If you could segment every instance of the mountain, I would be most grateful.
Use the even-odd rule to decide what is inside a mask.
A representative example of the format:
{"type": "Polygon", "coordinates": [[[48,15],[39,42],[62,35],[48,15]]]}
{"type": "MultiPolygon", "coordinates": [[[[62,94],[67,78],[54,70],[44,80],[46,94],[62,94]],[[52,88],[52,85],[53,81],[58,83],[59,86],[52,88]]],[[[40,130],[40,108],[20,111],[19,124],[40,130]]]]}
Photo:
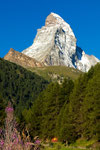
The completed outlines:
{"type": "Polygon", "coordinates": [[[64,66],[44,66],[44,64],[39,62],[33,58],[30,57],[11,48],[7,55],[5,55],[4,59],[19,65],[33,72],[47,80],[49,81],[53,80],[51,81],[58,81],[60,83],[62,82],[64,78],[69,78],[69,77],[74,80],[74,79],[78,78],[78,77],[82,72],[73,68],[71,68],[64,66]]]}
{"type": "Polygon", "coordinates": [[[72,80],[77,79],[82,72],[73,68],[71,68],[64,66],[46,66],[42,63],[39,62],[33,58],[30,57],[11,48],[9,52],[7,52],[9,53],[5,55],[4,59],[19,65],[35,73],[40,76],[49,81],[58,81],[60,83],[62,82],[64,78],[69,78],[69,76],[72,80]]]}
{"type": "Polygon", "coordinates": [[[34,58],[38,61],[42,63],[47,66],[58,66],[60,65],[76,68],[84,72],[86,72],[94,65],[98,62],[100,62],[95,56],[90,56],[86,54],[85,53],[82,49],[76,46],[76,38],[69,24],[64,21],[60,16],[54,13],[52,13],[46,18],[45,25],[40,29],[38,29],[38,31],[34,41],[32,45],[28,48],[22,51],[22,53],[30,57],[34,58]]]}
{"type": "Polygon", "coordinates": [[[41,67],[43,66],[43,64],[34,59],[29,57],[26,55],[22,53],[18,52],[11,48],[7,55],[4,57],[4,59],[9,61],[12,62],[13,62],[26,68],[41,67]]]}
{"type": "Polygon", "coordinates": [[[72,67],[73,66],[71,57],[74,51],[75,54],[76,44],[76,39],[72,31],[72,30],[68,24],[64,22],[64,20],[59,16],[53,13],[51,13],[47,18],[45,24],[45,26],[40,29],[39,29],[33,44],[32,45],[32,46],[22,52],[23,53],[33,58],[34,58],[39,61],[44,63],[46,65],[56,65],[54,66],[60,65],[64,65],[72,67]]]}

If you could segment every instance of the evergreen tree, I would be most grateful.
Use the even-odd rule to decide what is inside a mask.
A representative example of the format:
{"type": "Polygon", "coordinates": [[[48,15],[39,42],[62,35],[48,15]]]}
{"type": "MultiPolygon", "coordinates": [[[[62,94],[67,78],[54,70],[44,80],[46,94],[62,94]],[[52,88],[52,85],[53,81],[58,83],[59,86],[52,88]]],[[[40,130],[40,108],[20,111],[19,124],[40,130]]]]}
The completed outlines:
{"type": "Polygon", "coordinates": [[[88,83],[86,90],[87,91],[84,101],[83,109],[84,111],[84,121],[83,125],[84,129],[84,135],[89,139],[93,137],[96,137],[99,141],[100,137],[100,70],[98,70],[98,72],[88,83]]]}
{"type": "Polygon", "coordinates": [[[13,63],[12,63],[0,58],[0,93],[2,93],[2,97],[7,101],[12,101],[15,111],[15,113],[20,120],[21,118],[23,109],[28,108],[26,109],[30,108],[33,102],[37,97],[39,93],[40,93],[45,89],[48,82],[41,77],[33,73],[32,72],[25,69],[24,68],[13,63]]]}

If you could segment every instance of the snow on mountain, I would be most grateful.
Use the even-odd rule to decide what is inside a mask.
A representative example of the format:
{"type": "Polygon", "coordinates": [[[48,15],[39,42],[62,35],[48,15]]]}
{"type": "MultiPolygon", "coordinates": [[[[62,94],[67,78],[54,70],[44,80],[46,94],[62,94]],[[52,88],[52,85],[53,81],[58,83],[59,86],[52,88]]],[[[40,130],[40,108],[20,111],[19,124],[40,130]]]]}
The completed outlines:
{"type": "Polygon", "coordinates": [[[76,58],[74,62],[75,63],[75,67],[80,70],[84,72],[87,72],[91,67],[92,66],[96,65],[99,61],[100,63],[100,60],[95,57],[96,56],[90,55],[92,56],[85,54],[85,53],[82,49],[77,46],[76,49],[76,55],[75,56],[76,58]]]}
{"type": "Polygon", "coordinates": [[[38,29],[38,31],[34,41],[32,45],[28,48],[21,52],[28,56],[34,58],[45,65],[56,65],[56,66],[60,65],[64,65],[69,67],[73,67],[78,69],[84,72],[88,71],[91,67],[91,66],[95,65],[95,64],[100,61],[95,57],[93,56],[86,55],[85,52],[78,47],[76,45],[76,38],[69,24],[64,21],[60,16],[54,13],[51,13],[46,19],[45,26],[44,26],[40,29],[38,29]]]}

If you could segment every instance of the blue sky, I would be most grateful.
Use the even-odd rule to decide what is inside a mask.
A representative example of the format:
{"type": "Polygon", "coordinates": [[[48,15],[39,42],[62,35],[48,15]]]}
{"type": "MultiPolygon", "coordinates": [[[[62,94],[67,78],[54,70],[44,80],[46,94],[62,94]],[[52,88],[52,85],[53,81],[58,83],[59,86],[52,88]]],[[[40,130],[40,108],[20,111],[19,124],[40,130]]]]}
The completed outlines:
{"type": "Polygon", "coordinates": [[[100,59],[100,1],[98,0],[0,0],[0,57],[2,57],[8,52],[10,48],[14,48],[16,50],[21,52],[23,50],[28,47],[33,43],[33,39],[34,39],[37,32],[37,29],[44,25],[46,17],[52,12],[59,14],[66,22],[70,24],[71,28],[72,28],[77,39],[77,45],[83,49],[87,54],[92,55],[92,54],[96,56],[96,57],[100,59]]]}

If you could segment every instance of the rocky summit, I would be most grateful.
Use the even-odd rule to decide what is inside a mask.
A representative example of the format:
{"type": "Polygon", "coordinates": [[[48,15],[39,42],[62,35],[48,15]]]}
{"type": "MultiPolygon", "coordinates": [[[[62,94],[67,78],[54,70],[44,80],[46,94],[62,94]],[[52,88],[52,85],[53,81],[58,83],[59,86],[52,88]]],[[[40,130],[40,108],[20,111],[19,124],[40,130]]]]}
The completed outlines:
{"type": "Polygon", "coordinates": [[[94,56],[90,56],[86,54],[85,53],[82,49],[76,46],[76,38],[69,24],[64,21],[60,16],[54,13],[51,13],[46,19],[45,24],[42,28],[38,30],[36,37],[33,43],[30,47],[26,49],[22,52],[30,57],[34,58],[38,61],[48,66],[49,65],[53,66],[53,65],[57,66],[60,65],[64,65],[69,67],[73,67],[78,69],[84,72],[88,71],[91,67],[92,66],[96,64],[96,63],[100,61],[94,56]]]}
{"type": "Polygon", "coordinates": [[[47,66],[57,66],[62,65],[75,68],[80,70],[84,72],[86,72],[94,65],[98,62],[100,62],[95,56],[90,56],[86,54],[85,53],[82,49],[76,46],[76,38],[69,24],[64,21],[60,16],[54,13],[52,13],[46,18],[45,25],[40,29],[38,29],[38,31],[33,43],[30,47],[22,51],[22,53],[30,57],[35,59],[39,62],[42,63],[47,66]]]}
{"type": "Polygon", "coordinates": [[[22,66],[26,68],[27,66],[27,68],[36,67],[42,67],[43,65],[44,64],[40,63],[34,59],[27,56],[19,52],[14,50],[14,49],[11,48],[7,55],[4,57],[4,59],[17,64],[22,66]]]}
{"type": "Polygon", "coordinates": [[[22,52],[23,53],[45,64],[46,65],[65,65],[71,67],[73,67],[72,58],[73,54],[75,54],[76,48],[76,39],[74,34],[72,30],[68,24],[59,16],[57,14],[51,13],[47,18],[45,24],[42,28],[38,30],[36,37],[32,45],[33,46],[31,46],[22,52]]]}

